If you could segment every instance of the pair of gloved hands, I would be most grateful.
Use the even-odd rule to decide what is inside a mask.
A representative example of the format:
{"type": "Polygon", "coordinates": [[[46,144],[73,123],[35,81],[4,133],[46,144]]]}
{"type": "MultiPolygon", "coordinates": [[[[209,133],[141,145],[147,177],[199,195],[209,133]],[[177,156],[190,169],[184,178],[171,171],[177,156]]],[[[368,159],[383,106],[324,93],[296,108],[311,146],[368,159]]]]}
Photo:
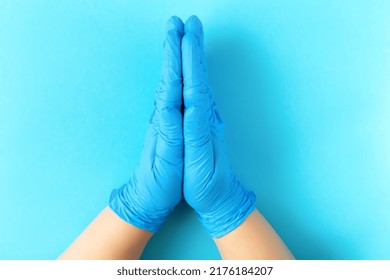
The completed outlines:
{"type": "Polygon", "coordinates": [[[255,195],[243,188],[232,171],[225,151],[222,121],[216,109],[208,82],[206,60],[203,44],[203,30],[201,22],[196,16],[191,16],[184,25],[180,18],[172,17],[168,20],[164,44],[164,58],[160,83],[156,92],[155,107],[148,127],[142,155],[138,167],[128,183],[112,192],[109,205],[112,210],[125,221],[147,231],[156,232],[172,210],[179,203],[183,196],[189,205],[196,211],[201,222],[212,237],[218,238],[238,227],[255,208],[255,195]]]}

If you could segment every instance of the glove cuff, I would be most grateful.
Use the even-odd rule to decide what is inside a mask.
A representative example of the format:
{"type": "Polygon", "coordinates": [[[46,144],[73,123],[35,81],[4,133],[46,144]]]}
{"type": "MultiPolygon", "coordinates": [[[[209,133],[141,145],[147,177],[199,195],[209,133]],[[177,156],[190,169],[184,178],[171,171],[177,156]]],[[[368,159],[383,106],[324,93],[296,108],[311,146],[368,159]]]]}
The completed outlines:
{"type": "Polygon", "coordinates": [[[237,182],[236,183],[238,184],[237,191],[230,195],[235,201],[235,205],[230,204],[228,199],[224,200],[218,208],[218,212],[206,213],[198,213],[198,217],[210,235],[210,236],[214,238],[218,238],[223,236],[237,228],[246,219],[249,214],[253,212],[256,206],[256,197],[254,193],[247,191],[237,182]]]}
{"type": "Polygon", "coordinates": [[[174,208],[164,210],[158,209],[153,209],[147,210],[142,207],[143,203],[137,199],[137,198],[134,194],[130,194],[132,187],[130,183],[124,185],[120,188],[113,190],[110,197],[109,206],[113,212],[115,212],[122,220],[139,228],[145,230],[156,233],[160,228],[162,224],[167,218],[169,214],[174,208]],[[127,198],[133,198],[130,200],[127,198]]]}

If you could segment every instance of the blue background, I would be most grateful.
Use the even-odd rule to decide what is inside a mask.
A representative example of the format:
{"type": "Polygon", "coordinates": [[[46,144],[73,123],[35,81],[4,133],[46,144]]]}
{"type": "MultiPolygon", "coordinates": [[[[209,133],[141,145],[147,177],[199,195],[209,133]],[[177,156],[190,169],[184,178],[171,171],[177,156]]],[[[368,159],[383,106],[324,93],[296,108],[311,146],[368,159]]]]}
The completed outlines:
{"type": "MultiPolygon", "coordinates": [[[[390,1],[160,1],[64,1],[28,1],[0,0],[0,259],[52,259],[57,257],[107,204],[111,190],[127,181],[136,165],[142,148],[146,125],[153,108],[154,91],[158,83],[162,57],[163,30],[168,16],[177,15],[185,19],[196,13],[203,21],[211,82],[219,110],[225,122],[227,147],[232,166],[242,183],[257,194],[257,206],[279,233],[298,259],[390,259],[390,1]]],[[[213,242],[202,228],[191,209],[184,203],[178,206],[160,232],[153,237],[142,256],[146,259],[214,259],[220,256],[213,242]]]]}

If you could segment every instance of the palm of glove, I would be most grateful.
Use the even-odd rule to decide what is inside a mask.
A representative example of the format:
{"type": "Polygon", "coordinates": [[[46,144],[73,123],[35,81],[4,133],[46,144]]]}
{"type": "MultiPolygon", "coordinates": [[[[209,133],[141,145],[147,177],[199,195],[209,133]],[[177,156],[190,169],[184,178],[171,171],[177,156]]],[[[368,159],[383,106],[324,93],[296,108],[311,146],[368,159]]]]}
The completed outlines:
{"type": "MultiPolygon", "coordinates": [[[[187,202],[198,212],[205,213],[209,213],[219,206],[218,203],[219,199],[230,192],[230,168],[224,151],[223,125],[214,106],[207,110],[206,119],[202,120],[192,118],[188,118],[185,128],[186,142],[186,155],[184,163],[184,195],[187,202]],[[210,132],[202,138],[197,139],[193,139],[192,135],[200,135],[202,131],[195,131],[201,126],[205,126],[209,127],[210,132]]],[[[187,109],[187,113],[191,114],[191,109],[187,109]]]]}
{"type": "Polygon", "coordinates": [[[169,213],[172,209],[182,198],[182,183],[183,161],[183,140],[181,124],[180,108],[163,105],[159,109],[157,105],[148,128],[145,144],[141,161],[132,178],[129,183],[129,192],[131,197],[139,197],[140,201],[140,207],[143,207],[146,212],[150,214],[167,211],[169,213]],[[170,123],[171,132],[167,135],[165,132],[166,128],[162,127],[161,122],[169,120],[162,120],[162,118],[171,118],[170,123]]]}

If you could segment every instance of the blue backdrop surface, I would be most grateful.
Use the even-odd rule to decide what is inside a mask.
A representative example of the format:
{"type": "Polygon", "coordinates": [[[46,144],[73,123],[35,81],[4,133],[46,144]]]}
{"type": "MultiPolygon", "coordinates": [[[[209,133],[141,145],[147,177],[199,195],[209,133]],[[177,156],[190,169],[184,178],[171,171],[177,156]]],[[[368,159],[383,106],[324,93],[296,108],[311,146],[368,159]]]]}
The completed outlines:
{"type": "MultiPolygon", "coordinates": [[[[0,259],[52,259],[57,257],[89,223],[107,203],[111,190],[127,181],[138,161],[148,120],[153,108],[154,91],[158,83],[162,57],[163,30],[168,16],[177,15],[185,19],[195,13],[204,23],[206,49],[209,62],[210,80],[219,110],[224,120],[227,147],[232,166],[243,184],[256,193],[258,207],[279,233],[298,259],[390,259],[390,16],[390,1],[160,1],[22,1],[0,0],[0,259]]],[[[144,259],[214,259],[220,256],[212,240],[202,228],[190,207],[183,203],[178,206],[160,232],[154,236],[143,254],[144,259]]]]}

